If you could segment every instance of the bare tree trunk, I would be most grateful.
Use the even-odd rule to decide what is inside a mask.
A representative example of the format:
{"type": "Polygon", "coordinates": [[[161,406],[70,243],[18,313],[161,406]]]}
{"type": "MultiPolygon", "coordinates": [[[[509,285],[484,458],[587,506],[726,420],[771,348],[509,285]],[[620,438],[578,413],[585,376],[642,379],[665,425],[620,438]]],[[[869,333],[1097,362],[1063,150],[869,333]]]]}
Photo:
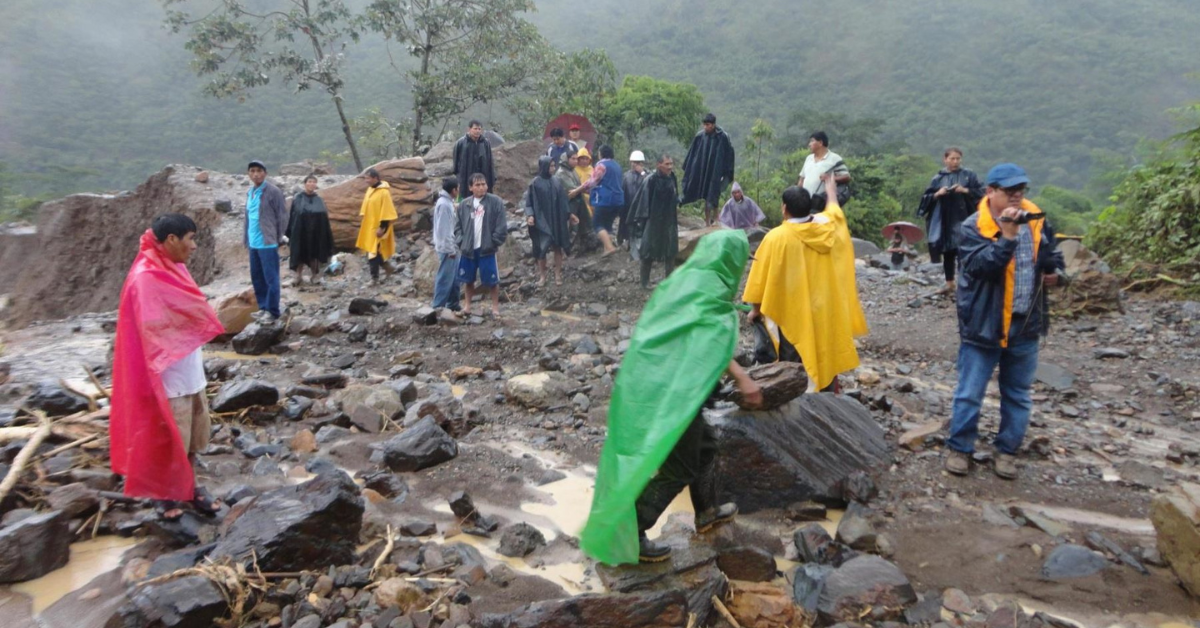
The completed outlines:
{"type": "MultiPolygon", "coordinates": [[[[411,151],[414,156],[419,149],[421,138],[421,131],[423,126],[425,110],[425,104],[422,102],[423,98],[419,92],[414,95],[414,122],[411,151]]],[[[422,51],[422,60],[420,72],[420,76],[423,78],[429,74],[429,67],[432,50],[431,39],[432,35],[431,31],[426,31],[425,44],[422,51]]]]}
{"type": "Polygon", "coordinates": [[[352,135],[348,120],[345,114],[340,93],[335,93],[333,98],[342,126],[342,130],[352,155],[357,171],[361,173],[364,169],[356,144],[352,135]]]}

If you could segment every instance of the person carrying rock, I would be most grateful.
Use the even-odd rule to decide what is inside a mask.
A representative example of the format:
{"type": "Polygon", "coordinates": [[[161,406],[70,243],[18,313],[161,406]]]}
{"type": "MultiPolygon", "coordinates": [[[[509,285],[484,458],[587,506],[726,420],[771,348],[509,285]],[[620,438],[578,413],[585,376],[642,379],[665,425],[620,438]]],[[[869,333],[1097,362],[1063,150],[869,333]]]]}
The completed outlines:
{"type": "Polygon", "coordinates": [[[703,119],[702,130],[697,133],[690,146],[683,164],[684,175],[682,185],[683,189],[680,204],[686,205],[697,200],[704,200],[704,212],[706,226],[711,226],[716,222],[718,214],[718,204],[725,185],[733,180],[735,165],[735,152],[730,139],[724,130],[716,125],[717,120],[714,114],[709,113],[703,119]]]}
{"type": "Polygon", "coordinates": [[[853,338],[867,332],[865,319],[858,299],[853,259],[853,248],[844,214],[837,203],[835,174],[823,174],[829,201],[823,213],[813,215],[813,200],[808,191],[798,186],[787,187],[782,196],[783,224],[771,230],[759,244],[742,299],[753,307],[748,317],[751,324],[765,316],[777,324],[776,355],[785,362],[799,357],[811,381],[822,391],[838,392],[837,375],[858,367],[859,361],[853,338]]]}
{"type": "Polygon", "coordinates": [[[618,372],[608,413],[608,433],[597,470],[594,501],[579,543],[585,553],[605,564],[663,561],[669,556],[670,548],[647,539],[646,534],[680,491],[689,486],[698,534],[733,519],[738,510],[734,503],[718,504],[715,473],[716,440],[713,428],[704,420],[701,410],[727,371],[751,407],[762,403],[762,390],[732,358],[738,341],[738,322],[734,300],[749,253],[749,242],[743,230],[727,230],[707,235],[699,241],[692,256],[655,290],[642,312],[618,372]],[[686,368],[664,368],[663,364],[686,365],[686,368]]]}
{"type": "Polygon", "coordinates": [[[453,311],[461,310],[457,273],[459,248],[455,236],[454,229],[457,218],[455,203],[458,193],[457,177],[444,177],[434,209],[433,224],[433,243],[439,262],[434,288],[433,308],[447,308],[453,311]]]}
{"type": "Polygon", "coordinates": [[[675,259],[678,254],[678,182],[673,170],[673,161],[670,155],[663,153],[658,159],[656,171],[648,176],[632,203],[629,213],[631,225],[631,255],[640,261],[640,283],[642,288],[648,290],[651,270],[654,260],[664,263],[666,276],[670,276],[674,268],[675,259]]]}
{"type": "Polygon", "coordinates": [[[1000,418],[999,431],[993,442],[996,450],[994,473],[1004,479],[1015,479],[1018,473],[1015,461],[1027,429],[1032,406],[1031,389],[1037,368],[1039,340],[1048,330],[1047,300],[1044,287],[1057,285],[1064,263],[1053,232],[1040,209],[1023,196],[1030,180],[1023,169],[1009,162],[994,166],[986,176],[986,194],[975,213],[963,220],[958,246],[959,272],[956,295],[960,338],[957,366],[959,378],[954,395],[945,469],[956,476],[969,473],[984,395],[993,373],[999,366],[1000,418]]]}
{"type": "Polygon", "coordinates": [[[266,317],[277,319],[281,316],[280,302],[281,286],[278,246],[288,242],[286,234],[288,219],[285,197],[278,187],[266,180],[267,171],[263,162],[255,160],[248,164],[248,177],[254,185],[248,190],[243,235],[243,241],[249,252],[251,278],[259,311],[254,316],[257,320],[266,317]]]}
{"type": "Polygon", "coordinates": [[[471,177],[476,174],[484,175],[488,192],[492,191],[495,181],[494,164],[490,142],[483,135],[482,123],[477,120],[471,120],[468,124],[468,132],[455,143],[453,154],[453,170],[458,180],[460,194],[465,194],[469,189],[471,177]]]}
{"type": "Polygon", "coordinates": [[[532,243],[534,256],[537,261],[539,273],[539,286],[545,285],[547,270],[547,256],[552,250],[555,258],[554,267],[555,284],[561,286],[563,257],[571,251],[570,226],[578,222],[578,218],[571,215],[566,192],[558,181],[552,177],[552,159],[548,156],[541,156],[538,163],[538,176],[533,179],[527,188],[524,209],[532,243]]]}
{"type": "Polygon", "coordinates": [[[320,266],[328,262],[332,255],[335,246],[327,209],[321,197],[317,193],[317,176],[309,174],[304,180],[304,190],[293,197],[287,232],[290,250],[289,266],[296,274],[296,286],[303,284],[303,269],[309,267],[311,274],[311,283],[315,284],[319,282],[320,266]]]}
{"type": "Polygon", "coordinates": [[[388,182],[382,180],[376,168],[368,168],[364,175],[369,186],[364,196],[360,210],[362,220],[356,244],[357,248],[367,253],[370,274],[372,283],[378,283],[381,267],[389,277],[395,270],[389,261],[396,251],[394,232],[394,224],[398,217],[391,194],[388,182]]]}
{"type": "MultiPolygon", "coordinates": [[[[109,430],[112,471],[124,477],[125,496],[175,502],[189,502],[200,511],[214,512],[214,504],[205,491],[197,487],[193,467],[196,453],[208,447],[211,425],[205,393],[207,384],[200,347],[226,331],[185,266],[196,247],[197,226],[191,218],[180,214],[158,216],[141,238],[139,250],[122,288],[113,354],[113,387],[109,430]]],[[[174,517],[180,512],[175,507],[163,505],[164,513],[174,517]]]]}
{"type": "Polygon", "coordinates": [[[488,192],[487,178],[481,174],[471,176],[471,196],[459,204],[454,234],[459,246],[458,278],[463,287],[465,299],[462,315],[470,316],[476,280],[491,293],[491,313],[494,319],[499,317],[499,280],[496,256],[499,247],[505,242],[507,235],[507,223],[504,202],[497,196],[488,192]]]}

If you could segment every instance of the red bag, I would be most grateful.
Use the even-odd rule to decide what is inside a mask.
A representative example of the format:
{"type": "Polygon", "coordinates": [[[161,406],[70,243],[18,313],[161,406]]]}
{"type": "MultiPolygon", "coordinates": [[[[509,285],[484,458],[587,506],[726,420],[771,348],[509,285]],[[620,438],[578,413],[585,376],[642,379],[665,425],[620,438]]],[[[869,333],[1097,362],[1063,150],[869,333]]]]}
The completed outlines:
{"type": "Polygon", "coordinates": [[[194,477],[160,377],[165,369],[222,333],[224,329],[185,266],[171,261],[151,230],[141,236],[140,249],[122,288],[113,361],[113,390],[110,423],[110,450],[112,471],[125,477],[125,495],[168,500],[191,501],[194,496],[194,477]]]}

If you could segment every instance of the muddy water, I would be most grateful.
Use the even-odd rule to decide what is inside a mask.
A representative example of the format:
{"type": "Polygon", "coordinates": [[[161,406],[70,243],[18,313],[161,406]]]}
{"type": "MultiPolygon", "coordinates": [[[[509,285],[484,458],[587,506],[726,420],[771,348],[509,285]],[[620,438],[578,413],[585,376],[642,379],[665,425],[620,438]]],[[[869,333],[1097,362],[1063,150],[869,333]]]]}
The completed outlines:
{"type": "Polygon", "coordinates": [[[122,557],[127,550],[137,543],[137,539],[106,536],[97,539],[71,544],[70,559],[67,565],[40,578],[12,586],[12,590],[27,595],[32,599],[33,613],[38,614],[66,595],[83,587],[94,578],[119,566],[122,557]]]}

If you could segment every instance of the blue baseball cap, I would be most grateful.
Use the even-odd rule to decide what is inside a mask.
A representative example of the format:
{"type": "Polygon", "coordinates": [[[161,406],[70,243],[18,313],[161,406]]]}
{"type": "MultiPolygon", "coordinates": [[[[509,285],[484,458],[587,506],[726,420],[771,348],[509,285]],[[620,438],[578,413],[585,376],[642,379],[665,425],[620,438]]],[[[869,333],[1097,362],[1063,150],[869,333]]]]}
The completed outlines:
{"type": "Polygon", "coordinates": [[[1010,188],[1022,184],[1029,184],[1030,180],[1024,170],[1015,164],[1011,163],[1001,163],[990,169],[986,177],[986,185],[990,187],[993,186],[1004,188],[1010,188]]]}

